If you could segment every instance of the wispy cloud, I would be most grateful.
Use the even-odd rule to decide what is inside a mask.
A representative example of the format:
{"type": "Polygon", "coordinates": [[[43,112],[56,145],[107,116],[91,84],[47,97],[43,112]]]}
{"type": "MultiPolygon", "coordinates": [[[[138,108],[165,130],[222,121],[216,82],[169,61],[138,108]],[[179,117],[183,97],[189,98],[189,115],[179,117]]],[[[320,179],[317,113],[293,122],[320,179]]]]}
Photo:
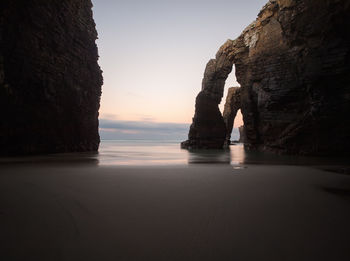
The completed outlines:
{"type": "Polygon", "coordinates": [[[100,119],[100,134],[102,139],[157,139],[180,140],[186,140],[189,128],[189,124],[173,123],[168,123],[148,121],[127,121],[107,119],[100,119]]]}
{"type": "MultiPolygon", "coordinates": [[[[129,121],[106,119],[99,119],[100,125],[99,131],[102,140],[128,140],[135,139],[158,140],[175,140],[182,141],[187,139],[190,124],[182,123],[168,123],[148,121],[129,121]]],[[[235,140],[239,139],[239,132],[237,128],[233,128],[231,136],[231,140],[235,140]]]]}

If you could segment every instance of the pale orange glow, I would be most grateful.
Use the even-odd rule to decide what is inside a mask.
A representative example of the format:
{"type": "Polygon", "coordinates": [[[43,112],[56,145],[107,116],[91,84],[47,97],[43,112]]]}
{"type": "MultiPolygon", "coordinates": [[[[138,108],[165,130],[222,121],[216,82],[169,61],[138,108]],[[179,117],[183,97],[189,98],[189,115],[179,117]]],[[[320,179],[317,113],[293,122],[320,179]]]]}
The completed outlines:
{"type": "MultiPolygon", "coordinates": [[[[267,0],[233,1],[201,1],[200,5],[195,1],[139,1],[103,1],[93,0],[94,7],[93,11],[98,33],[99,63],[103,71],[104,83],[102,90],[100,113],[100,119],[107,119],[112,117],[116,120],[127,121],[142,121],[184,123],[191,123],[195,108],[195,98],[201,89],[203,75],[207,62],[214,57],[218,49],[228,38],[234,39],[240,35],[243,29],[255,19],[257,13],[267,0]]],[[[232,72],[227,81],[226,88],[238,85],[232,72]]],[[[235,126],[243,125],[241,118],[238,114],[235,126]]],[[[223,100],[227,99],[225,94],[223,100]]]]}
{"type": "Polygon", "coordinates": [[[243,118],[241,112],[241,111],[240,109],[237,113],[234,123],[234,128],[237,128],[243,125],[243,118]]]}

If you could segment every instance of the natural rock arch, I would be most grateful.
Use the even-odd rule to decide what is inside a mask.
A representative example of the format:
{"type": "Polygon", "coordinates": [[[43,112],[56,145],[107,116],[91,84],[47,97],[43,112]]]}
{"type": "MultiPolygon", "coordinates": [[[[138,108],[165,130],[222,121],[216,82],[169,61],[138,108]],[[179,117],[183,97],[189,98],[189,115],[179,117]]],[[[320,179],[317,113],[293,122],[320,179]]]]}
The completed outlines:
{"type": "Polygon", "coordinates": [[[197,97],[195,113],[187,141],[182,143],[182,147],[191,149],[204,148],[223,148],[228,131],[224,119],[217,107],[222,98],[225,81],[234,63],[236,70],[236,77],[241,86],[240,92],[241,108],[244,124],[245,143],[247,147],[286,153],[334,155],[344,154],[348,155],[350,151],[350,118],[348,114],[350,110],[350,36],[350,21],[348,17],[350,6],[349,1],[333,1],[305,0],[296,1],[278,0],[270,0],[260,12],[256,21],[249,25],[236,40],[229,40],[221,46],[214,59],[208,62],[204,75],[201,91],[197,97]]]}
{"type": "MultiPolygon", "coordinates": [[[[225,82],[231,72],[235,62],[235,57],[239,55],[247,46],[243,45],[244,48],[238,51],[242,44],[242,41],[236,40],[237,41],[228,40],[218,51],[215,59],[212,59],[207,63],[202,82],[202,89],[196,98],[195,113],[189,133],[189,139],[181,144],[182,148],[195,149],[221,149],[227,145],[231,134],[234,120],[238,109],[241,109],[240,93],[240,88],[230,89],[226,102],[224,116],[221,113],[218,106],[222,99],[224,91],[225,82]],[[230,109],[232,105],[234,108],[230,109]]],[[[236,77],[238,76],[236,72],[236,77]]]]}
{"type": "Polygon", "coordinates": [[[196,98],[195,113],[189,133],[189,140],[182,143],[182,148],[197,149],[203,148],[208,149],[216,149],[223,148],[226,137],[226,126],[222,115],[218,106],[222,99],[224,91],[225,82],[232,70],[233,64],[233,60],[225,50],[225,44],[217,54],[215,59],[211,59],[207,64],[202,82],[202,89],[196,98]]]}

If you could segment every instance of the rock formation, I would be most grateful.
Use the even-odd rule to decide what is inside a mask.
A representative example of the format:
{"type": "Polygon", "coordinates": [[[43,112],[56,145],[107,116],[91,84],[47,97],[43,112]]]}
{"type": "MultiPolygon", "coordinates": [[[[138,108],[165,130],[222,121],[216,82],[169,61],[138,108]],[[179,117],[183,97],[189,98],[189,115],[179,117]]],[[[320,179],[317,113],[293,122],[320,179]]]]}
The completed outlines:
{"type": "Polygon", "coordinates": [[[238,141],[240,143],[245,143],[246,137],[245,139],[245,134],[244,125],[243,125],[238,128],[240,137],[238,141]]]}
{"type": "Polygon", "coordinates": [[[183,148],[196,149],[215,149],[223,147],[226,135],[226,127],[221,113],[218,106],[220,104],[223,94],[225,81],[232,70],[232,63],[228,61],[224,55],[211,60],[207,64],[202,82],[202,89],[196,98],[195,113],[192,124],[190,127],[189,136],[189,140],[184,142],[181,144],[183,148]]]}
{"type": "Polygon", "coordinates": [[[226,129],[224,121],[221,113],[218,107],[218,103],[214,99],[208,95],[202,90],[198,95],[196,99],[195,111],[195,115],[193,119],[193,122],[190,127],[189,136],[189,140],[184,142],[181,144],[182,148],[195,149],[219,149],[223,148],[225,137],[226,129]]]}
{"type": "Polygon", "coordinates": [[[220,103],[223,96],[225,82],[232,69],[233,64],[227,57],[226,53],[222,53],[222,55],[217,55],[216,59],[212,59],[207,63],[202,83],[202,89],[196,98],[195,113],[192,124],[190,127],[189,135],[189,139],[181,144],[182,148],[195,149],[214,149],[223,148],[226,136],[226,127],[221,113],[218,106],[220,103]]]}
{"type": "Polygon", "coordinates": [[[226,138],[225,145],[226,147],[230,145],[231,141],[230,140],[234,122],[237,113],[241,106],[240,87],[232,87],[228,89],[228,91],[226,101],[224,108],[223,116],[226,128],[226,138]]]}
{"type": "MultiPolygon", "coordinates": [[[[236,70],[236,77],[241,86],[241,108],[245,129],[247,147],[284,153],[331,155],[349,154],[350,146],[350,77],[350,6],[350,1],[334,0],[301,0],[297,1],[285,0],[270,0],[259,14],[257,20],[247,27],[236,40],[229,40],[221,47],[216,55],[215,74],[222,77],[212,77],[210,93],[214,93],[218,97],[222,96],[222,85],[229,70],[234,63],[236,70]]],[[[195,116],[191,130],[200,124],[195,116]]],[[[194,138],[189,134],[189,142],[194,138]]],[[[210,135],[205,137],[210,140],[210,135]]],[[[201,142],[196,140],[197,145],[201,142]]]]}
{"type": "Polygon", "coordinates": [[[98,124],[98,112],[100,100],[102,80],[102,74],[97,62],[98,56],[96,44],[97,34],[92,16],[92,4],[90,0],[56,0],[44,1],[30,0],[24,1],[2,0],[0,4],[0,154],[23,154],[80,151],[96,151],[99,145],[98,124]]]}

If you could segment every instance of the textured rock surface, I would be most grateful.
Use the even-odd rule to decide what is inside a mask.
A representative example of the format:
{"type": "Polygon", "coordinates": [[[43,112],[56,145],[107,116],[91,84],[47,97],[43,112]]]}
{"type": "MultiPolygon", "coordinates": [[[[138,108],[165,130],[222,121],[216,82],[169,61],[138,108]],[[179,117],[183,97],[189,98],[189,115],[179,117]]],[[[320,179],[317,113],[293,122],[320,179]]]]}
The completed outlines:
{"type": "Polygon", "coordinates": [[[102,78],[101,71],[97,63],[98,56],[95,42],[97,35],[92,15],[92,5],[90,0],[52,0],[48,1],[34,0],[20,1],[2,0],[0,6],[0,154],[21,154],[78,151],[94,151],[98,149],[99,142],[98,127],[98,112],[101,92],[102,78]]]}
{"type": "Polygon", "coordinates": [[[202,89],[196,98],[195,113],[192,124],[190,127],[189,135],[189,139],[181,144],[182,148],[197,149],[221,149],[224,145],[226,137],[226,128],[224,120],[218,106],[220,103],[223,96],[225,82],[232,69],[233,65],[226,53],[222,53],[207,63],[202,82],[202,89]]]}
{"type": "Polygon", "coordinates": [[[222,56],[217,56],[216,59],[212,59],[207,63],[202,83],[202,89],[196,98],[195,113],[192,124],[190,127],[189,136],[189,140],[182,143],[182,148],[197,149],[218,149],[223,148],[226,135],[226,128],[223,117],[218,106],[220,104],[223,94],[225,82],[229,74],[232,70],[232,64],[226,57],[226,53],[222,56]]]}
{"type": "Polygon", "coordinates": [[[244,125],[243,125],[238,128],[240,137],[238,142],[243,143],[245,143],[246,139],[245,134],[244,125]]]}
{"type": "MultiPolygon", "coordinates": [[[[248,147],[287,153],[333,155],[348,154],[350,146],[350,29],[350,2],[338,0],[302,0],[296,1],[278,0],[271,0],[260,12],[256,21],[249,25],[235,41],[228,40],[219,50],[216,56],[216,61],[224,59],[224,63],[217,63],[216,70],[218,75],[226,76],[226,69],[235,64],[237,79],[241,86],[241,104],[246,136],[246,143],[248,147]]],[[[218,84],[212,81],[212,86],[216,87],[218,97],[222,93],[221,85],[224,80],[220,77],[218,84]]]]}
{"type": "Polygon", "coordinates": [[[235,118],[238,111],[241,107],[240,87],[232,87],[228,89],[228,91],[225,105],[224,106],[223,117],[226,127],[226,137],[225,146],[230,146],[228,145],[232,142],[230,140],[233,127],[235,118]]]}
{"type": "Polygon", "coordinates": [[[226,129],[224,121],[221,113],[218,107],[218,102],[214,98],[202,90],[198,95],[196,99],[195,114],[192,125],[190,127],[189,136],[189,140],[184,142],[181,144],[182,148],[195,149],[219,149],[223,148],[224,143],[225,139],[226,129]]]}

